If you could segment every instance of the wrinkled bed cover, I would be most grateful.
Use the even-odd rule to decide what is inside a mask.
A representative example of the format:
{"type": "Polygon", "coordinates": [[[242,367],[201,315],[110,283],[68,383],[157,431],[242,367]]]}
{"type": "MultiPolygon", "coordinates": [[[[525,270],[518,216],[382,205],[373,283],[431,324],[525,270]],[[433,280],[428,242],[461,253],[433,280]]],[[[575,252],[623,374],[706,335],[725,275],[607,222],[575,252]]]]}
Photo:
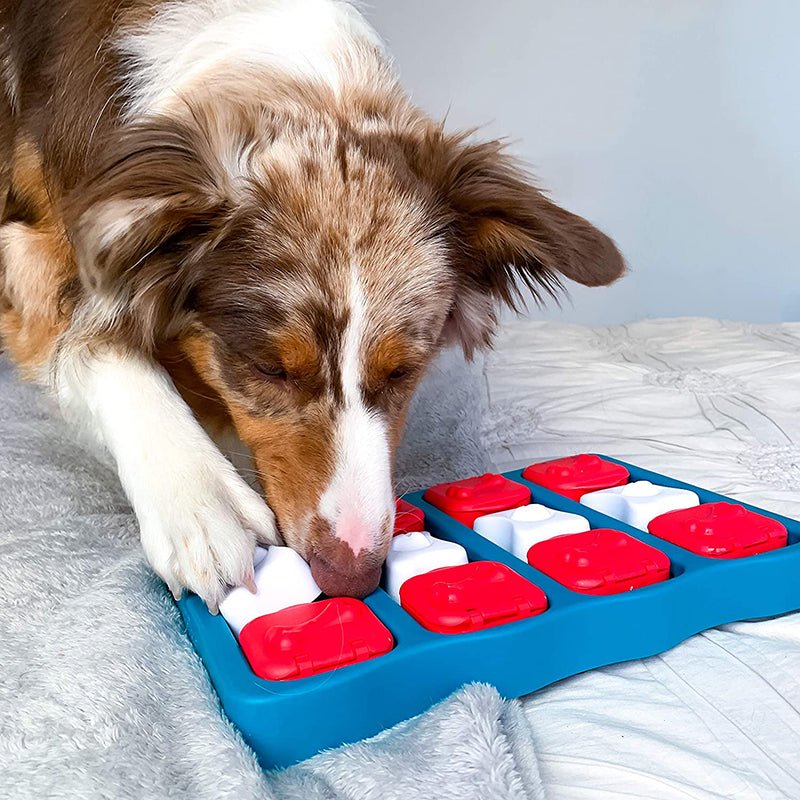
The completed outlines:
{"type": "MultiPolygon", "coordinates": [[[[790,516],[800,517],[800,324],[750,325],[703,319],[673,319],[599,329],[548,323],[514,322],[505,328],[484,370],[488,409],[484,417],[484,441],[494,465],[501,471],[572,452],[603,452],[790,516]]],[[[733,624],[699,635],[661,656],[582,674],[524,699],[524,707],[532,727],[546,796],[567,800],[590,798],[800,798],[800,613],[766,621],[733,624]]]]}

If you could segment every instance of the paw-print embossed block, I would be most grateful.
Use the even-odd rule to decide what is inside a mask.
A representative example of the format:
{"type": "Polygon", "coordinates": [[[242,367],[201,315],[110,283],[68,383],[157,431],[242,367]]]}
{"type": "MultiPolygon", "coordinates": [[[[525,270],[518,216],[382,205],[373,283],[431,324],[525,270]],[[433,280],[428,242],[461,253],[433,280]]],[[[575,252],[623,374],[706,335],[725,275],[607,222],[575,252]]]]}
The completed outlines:
{"type": "Polygon", "coordinates": [[[690,490],[657,485],[643,480],[624,485],[590,493],[583,495],[580,502],[588,507],[642,530],[647,530],[648,524],[656,517],[667,512],[691,507],[699,505],[699,496],[690,490]]]}
{"type": "Polygon", "coordinates": [[[521,474],[525,479],[577,501],[586,493],[621,485],[629,481],[629,472],[625,467],[589,454],[583,454],[539,463],[528,466],[521,474]]]}
{"type": "Polygon", "coordinates": [[[396,535],[393,540],[386,561],[386,590],[396,601],[400,603],[400,589],[405,581],[417,575],[439,568],[468,563],[468,557],[465,549],[457,543],[436,538],[426,531],[412,531],[408,533],[396,535]]]}
{"type": "Polygon", "coordinates": [[[464,524],[471,527],[477,517],[527,504],[531,501],[531,493],[527,488],[500,475],[488,473],[480,476],[448,483],[439,484],[428,489],[423,496],[425,500],[464,524]]]}
{"type": "Polygon", "coordinates": [[[530,504],[518,508],[494,513],[477,518],[472,526],[475,531],[522,560],[526,560],[528,551],[534,544],[554,536],[590,530],[590,525],[587,519],[579,515],[552,509],[540,504],[530,504]]]}
{"type": "Polygon", "coordinates": [[[297,605],[256,618],[243,628],[240,635],[240,645],[252,669],[259,677],[275,681],[306,677],[371,659],[390,651],[394,643],[391,633],[363,602],[352,598],[338,597],[318,602],[297,605]]]}
{"type": "Polygon", "coordinates": [[[401,606],[427,629],[441,633],[465,633],[499,625],[540,614],[548,608],[547,597],[543,591],[503,564],[489,561],[478,561],[454,567],[447,567],[419,575],[405,582],[400,591],[401,606]]]}
{"type": "Polygon", "coordinates": [[[529,564],[574,591],[589,594],[604,595],[620,593],[666,580],[670,573],[670,561],[666,554],[622,532],[611,529],[595,529],[589,531],[552,538],[532,546],[528,553],[529,564]]]}
{"type": "Polygon", "coordinates": [[[669,512],[657,517],[650,522],[648,529],[652,534],[695,553],[712,558],[733,559],[757,554],[784,547],[788,538],[786,527],[776,520],[748,510],[738,504],[723,502],[701,504],[696,507],[669,512]]]}
{"type": "Polygon", "coordinates": [[[424,530],[424,512],[401,498],[396,499],[396,507],[394,527],[394,535],[424,530]]]}
{"type": "Polygon", "coordinates": [[[321,591],[313,578],[307,562],[290,547],[271,546],[267,549],[256,548],[254,563],[257,592],[253,594],[245,587],[232,588],[220,604],[219,611],[237,637],[246,624],[256,618],[296,604],[311,602],[319,596],[321,591]]]}

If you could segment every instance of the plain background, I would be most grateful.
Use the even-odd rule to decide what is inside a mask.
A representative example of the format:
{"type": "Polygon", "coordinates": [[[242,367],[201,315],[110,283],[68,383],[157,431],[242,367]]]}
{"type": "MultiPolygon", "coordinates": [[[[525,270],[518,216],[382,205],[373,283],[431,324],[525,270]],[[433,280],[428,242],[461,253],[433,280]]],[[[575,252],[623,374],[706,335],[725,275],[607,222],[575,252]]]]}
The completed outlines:
{"type": "Polygon", "coordinates": [[[456,129],[482,125],[486,137],[505,136],[556,201],[594,221],[617,241],[631,266],[630,274],[613,288],[598,290],[571,287],[572,302],[534,315],[593,324],[610,324],[648,317],[702,315],[758,322],[800,320],[800,223],[800,1],[787,0],[374,0],[364,9],[394,55],[403,82],[418,104],[456,129]]]}

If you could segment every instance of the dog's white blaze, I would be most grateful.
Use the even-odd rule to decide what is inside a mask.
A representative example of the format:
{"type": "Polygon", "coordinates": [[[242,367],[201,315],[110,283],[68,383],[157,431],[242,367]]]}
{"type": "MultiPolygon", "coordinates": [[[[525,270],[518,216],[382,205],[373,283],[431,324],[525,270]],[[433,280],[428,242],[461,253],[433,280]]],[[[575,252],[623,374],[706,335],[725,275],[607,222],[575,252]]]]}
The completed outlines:
{"type": "Polygon", "coordinates": [[[147,25],[126,33],[116,46],[130,64],[128,78],[131,100],[127,110],[129,118],[165,110],[180,99],[181,92],[204,82],[213,88],[213,73],[224,73],[236,68],[265,67],[277,68],[299,77],[322,80],[337,91],[342,85],[342,70],[347,55],[358,41],[380,47],[379,38],[357,11],[344,0],[194,0],[190,2],[175,2],[164,5],[147,25]]]}
{"type": "Polygon", "coordinates": [[[358,270],[354,266],[351,271],[349,291],[350,318],[343,339],[340,369],[344,402],[344,407],[338,420],[336,433],[337,451],[333,477],[320,502],[320,513],[331,525],[336,536],[347,542],[356,556],[362,551],[374,548],[382,531],[381,527],[391,513],[393,497],[391,483],[390,457],[387,426],[381,416],[365,407],[361,390],[363,380],[362,355],[367,306],[358,270]]]}

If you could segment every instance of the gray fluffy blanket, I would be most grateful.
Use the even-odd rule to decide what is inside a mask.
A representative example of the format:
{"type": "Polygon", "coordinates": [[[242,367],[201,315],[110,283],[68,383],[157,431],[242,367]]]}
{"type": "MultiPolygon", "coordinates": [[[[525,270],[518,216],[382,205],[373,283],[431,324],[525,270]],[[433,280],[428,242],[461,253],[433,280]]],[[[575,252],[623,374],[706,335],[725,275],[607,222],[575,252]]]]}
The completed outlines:
{"type": "MultiPolygon", "coordinates": [[[[149,572],[139,548],[135,521],[111,469],[80,448],[35,389],[19,384],[9,364],[0,360],[0,798],[250,798],[296,799],[381,798],[528,800],[542,795],[527,723],[518,704],[502,701],[491,686],[470,686],[433,710],[372,740],[322,755],[282,773],[263,775],[252,754],[222,714],[205,672],[185,634],[179,613],[161,583],[149,572]]],[[[448,356],[433,371],[417,406],[407,447],[401,457],[405,488],[452,476],[471,474],[482,467],[476,435],[480,410],[469,382],[480,379],[478,367],[465,371],[459,360],[448,356]]]]}

